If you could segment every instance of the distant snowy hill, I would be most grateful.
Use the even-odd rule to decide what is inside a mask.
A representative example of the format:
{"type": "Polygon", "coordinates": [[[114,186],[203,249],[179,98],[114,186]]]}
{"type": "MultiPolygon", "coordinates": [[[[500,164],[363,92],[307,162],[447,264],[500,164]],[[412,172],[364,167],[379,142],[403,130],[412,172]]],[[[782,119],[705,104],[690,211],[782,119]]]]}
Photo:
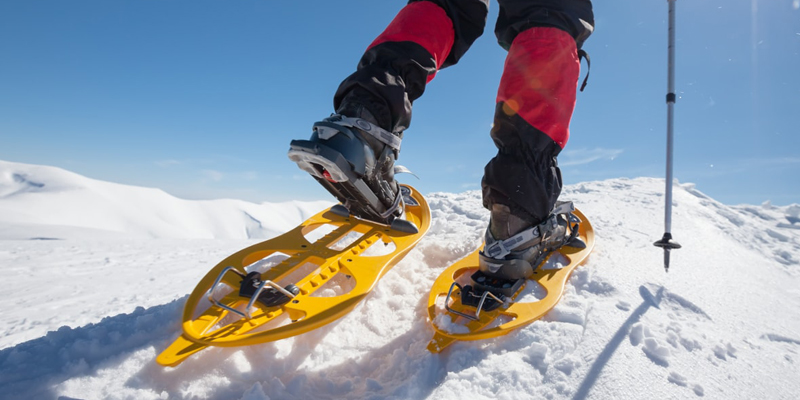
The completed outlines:
{"type": "Polygon", "coordinates": [[[130,186],[95,180],[58,168],[0,161],[0,239],[101,237],[114,236],[159,238],[203,238],[224,239],[267,238],[283,232],[322,209],[332,204],[331,202],[296,202],[256,204],[238,200],[191,201],[176,198],[159,189],[130,186]]]}
{"type": "Polygon", "coordinates": [[[241,348],[210,348],[174,368],[159,368],[153,358],[179,334],[183,300],[207,270],[223,258],[263,237],[287,230],[327,203],[253,204],[234,200],[184,201],[160,191],[96,181],[57,168],[0,162],[0,271],[5,281],[0,293],[0,399],[455,399],[795,399],[800,391],[800,215],[800,206],[723,205],[688,184],[675,185],[673,235],[684,247],[673,252],[671,272],[663,273],[662,252],[651,244],[663,234],[663,179],[641,178],[586,182],[566,187],[561,198],[573,200],[593,223],[598,241],[590,260],[573,273],[561,303],[541,320],[501,338],[455,344],[441,354],[429,354],[425,348],[433,333],[426,318],[426,298],[433,280],[447,266],[479,246],[488,218],[477,192],[427,194],[433,217],[431,229],[419,245],[388,273],[365,300],[340,321],[292,339],[241,348]]]}

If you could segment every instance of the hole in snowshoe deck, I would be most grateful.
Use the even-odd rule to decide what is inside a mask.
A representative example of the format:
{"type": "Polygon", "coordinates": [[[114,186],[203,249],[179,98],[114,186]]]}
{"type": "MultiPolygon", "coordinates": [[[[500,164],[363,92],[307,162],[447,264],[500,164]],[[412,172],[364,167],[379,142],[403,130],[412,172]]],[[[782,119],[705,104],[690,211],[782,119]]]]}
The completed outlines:
{"type": "Polygon", "coordinates": [[[304,238],[310,243],[314,244],[320,239],[324,237],[332,232],[338,228],[338,226],[331,224],[322,224],[318,225],[310,226],[308,231],[304,231],[304,238]]]}
{"type": "Polygon", "coordinates": [[[465,318],[457,317],[454,321],[449,314],[442,313],[437,315],[433,322],[438,328],[445,332],[455,334],[460,334],[469,333],[469,328],[464,324],[470,321],[465,318]]]}
{"type": "Polygon", "coordinates": [[[346,249],[358,241],[363,240],[365,235],[370,231],[369,227],[365,225],[350,226],[346,225],[339,226],[331,224],[324,224],[312,227],[309,231],[304,233],[304,237],[310,242],[315,244],[319,243],[324,245],[330,249],[336,251],[341,251],[346,249]]]}
{"type": "Polygon", "coordinates": [[[468,285],[472,284],[471,276],[479,269],[476,268],[466,268],[468,269],[463,269],[458,272],[454,277],[454,282],[459,283],[462,287],[468,285]]]}
{"type": "MultiPolygon", "coordinates": [[[[471,284],[470,275],[476,271],[476,268],[469,268],[467,269],[459,270],[454,277],[454,282],[458,283],[462,287],[471,284]]],[[[437,309],[437,315],[441,314],[446,313],[445,302],[447,298],[446,293],[440,293],[436,298],[434,302],[437,309]]],[[[460,296],[460,294],[454,294],[453,299],[460,296]]]]}
{"type": "MultiPolygon", "coordinates": [[[[478,268],[469,268],[458,271],[454,277],[454,282],[458,283],[462,288],[473,283],[470,277],[478,268]]],[[[446,312],[445,307],[445,302],[447,297],[445,293],[440,293],[435,300],[435,304],[438,310],[437,314],[446,312]]],[[[460,292],[454,294],[451,301],[451,306],[453,301],[456,297],[460,298],[460,292]]]]}
{"type": "MultiPolygon", "coordinates": [[[[243,319],[242,317],[236,314],[231,312],[227,312],[227,314],[204,332],[207,335],[212,334],[217,331],[221,329],[225,329],[227,325],[235,323],[243,319]]],[[[233,308],[241,312],[245,312],[246,310],[247,302],[243,301],[239,301],[233,308]]],[[[254,308],[251,312],[257,312],[254,308]]]]}
{"type": "Polygon", "coordinates": [[[514,301],[516,303],[530,303],[540,301],[547,296],[547,292],[544,287],[537,282],[532,280],[528,280],[521,292],[517,296],[514,301]]]}
{"type": "Polygon", "coordinates": [[[329,279],[314,292],[309,297],[334,297],[344,295],[352,291],[356,285],[356,280],[344,273],[338,272],[329,279]]]}
{"type": "MultiPolygon", "coordinates": [[[[198,318],[212,306],[211,302],[208,300],[207,296],[203,296],[199,301],[193,312],[192,319],[196,320],[198,318]]],[[[239,290],[227,285],[218,285],[214,290],[213,295],[215,299],[221,299],[233,292],[235,290],[239,290]]]]}
{"type": "Polygon", "coordinates": [[[364,235],[364,233],[352,230],[340,238],[335,242],[326,246],[332,250],[342,251],[361,239],[364,235]]]}
{"type": "Polygon", "coordinates": [[[245,265],[245,270],[247,273],[256,271],[262,274],[289,258],[289,255],[281,252],[274,252],[261,259],[246,266],[245,265]]]}
{"type": "Polygon", "coordinates": [[[299,282],[307,276],[314,274],[319,274],[320,270],[320,264],[310,261],[306,261],[305,263],[291,271],[288,275],[276,281],[276,283],[283,287],[290,284],[298,285],[299,282]]]}
{"type": "Polygon", "coordinates": [[[565,256],[558,252],[554,252],[548,259],[539,269],[544,271],[551,270],[558,270],[563,268],[569,265],[569,260],[565,256]]]}
{"type": "Polygon", "coordinates": [[[385,241],[381,239],[372,239],[374,241],[359,255],[365,257],[377,257],[387,255],[393,253],[397,248],[396,244],[391,240],[385,241]]]}

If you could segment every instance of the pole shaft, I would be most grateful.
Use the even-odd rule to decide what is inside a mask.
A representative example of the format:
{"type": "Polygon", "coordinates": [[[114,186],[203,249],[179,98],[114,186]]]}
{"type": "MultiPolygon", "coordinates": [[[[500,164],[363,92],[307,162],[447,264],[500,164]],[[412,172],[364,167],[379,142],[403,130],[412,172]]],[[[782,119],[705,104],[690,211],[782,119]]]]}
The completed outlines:
{"type": "Polygon", "coordinates": [[[668,0],[669,9],[668,48],[668,83],[667,106],[667,143],[666,166],[665,215],[665,232],[670,234],[671,230],[672,198],[673,174],[673,132],[674,104],[676,100],[675,87],[675,0],[668,0]]]}

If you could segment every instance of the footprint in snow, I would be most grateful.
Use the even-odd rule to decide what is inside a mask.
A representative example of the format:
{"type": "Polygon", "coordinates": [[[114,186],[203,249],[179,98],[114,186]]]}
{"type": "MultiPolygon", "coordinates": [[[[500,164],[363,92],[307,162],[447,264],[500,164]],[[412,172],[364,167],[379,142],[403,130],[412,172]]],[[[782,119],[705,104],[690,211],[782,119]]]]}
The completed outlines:
{"type": "Polygon", "coordinates": [[[691,386],[692,389],[697,396],[704,396],[704,390],[702,386],[698,384],[693,384],[689,382],[687,378],[678,373],[673,371],[669,373],[668,380],[669,382],[683,387],[687,387],[691,386]]]}
{"type": "Polygon", "coordinates": [[[781,342],[788,343],[796,345],[800,345],[800,340],[795,339],[780,335],[776,334],[769,333],[767,334],[762,335],[762,338],[768,340],[772,342],[781,342]]]}
{"type": "Polygon", "coordinates": [[[725,361],[729,358],[736,358],[736,353],[737,349],[729,343],[725,345],[721,344],[714,346],[713,351],[714,355],[719,359],[725,361]]]}
{"type": "MultiPolygon", "coordinates": [[[[772,343],[786,343],[790,345],[800,345],[800,340],[777,334],[769,333],[761,336],[761,338],[768,341],[772,343]]],[[[794,363],[794,358],[789,354],[784,354],[784,359],[790,363],[794,363]]],[[[795,353],[795,349],[791,349],[790,352],[795,353]]]]}

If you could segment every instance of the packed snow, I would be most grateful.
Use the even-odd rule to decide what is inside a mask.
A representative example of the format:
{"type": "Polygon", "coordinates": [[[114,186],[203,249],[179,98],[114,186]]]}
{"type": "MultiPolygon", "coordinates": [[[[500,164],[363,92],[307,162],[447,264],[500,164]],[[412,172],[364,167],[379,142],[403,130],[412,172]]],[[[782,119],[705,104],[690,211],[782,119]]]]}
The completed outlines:
{"type": "Polygon", "coordinates": [[[688,184],[675,185],[672,234],[684,247],[673,252],[670,273],[663,271],[662,251],[651,244],[663,235],[663,180],[651,178],[617,179],[566,186],[561,197],[575,202],[594,224],[597,242],[590,259],[573,273],[560,304],[539,321],[501,338],[457,343],[438,355],[425,350],[433,334],[426,313],[427,292],[440,271],[479,246],[488,218],[477,192],[427,194],[433,217],[431,229],[416,248],[378,283],[373,292],[349,314],[333,324],[293,338],[246,348],[208,348],[173,369],[156,365],[154,357],[179,335],[183,302],[200,278],[220,260],[239,249],[288,230],[332,202],[256,204],[236,200],[190,201],[176,198],[160,190],[97,181],[57,168],[0,161],[0,270],[5,282],[0,288],[0,398],[5,399],[452,399],[749,399],[754,398],[795,399],[800,386],[800,206],[746,205],[730,206],[719,203],[688,184]]]}

